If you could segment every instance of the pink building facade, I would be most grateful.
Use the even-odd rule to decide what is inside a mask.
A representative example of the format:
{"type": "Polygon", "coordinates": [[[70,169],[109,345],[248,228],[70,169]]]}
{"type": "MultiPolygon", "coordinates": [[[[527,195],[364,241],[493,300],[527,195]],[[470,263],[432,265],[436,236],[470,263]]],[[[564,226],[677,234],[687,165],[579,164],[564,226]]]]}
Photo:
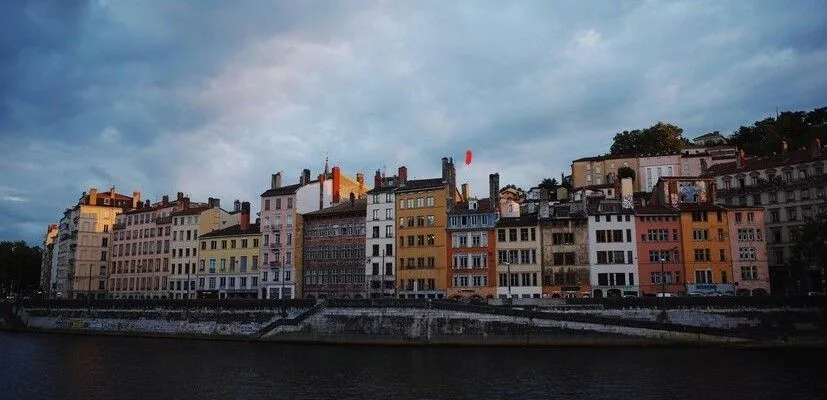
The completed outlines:
{"type": "Polygon", "coordinates": [[[769,272],[764,220],[764,209],[759,207],[728,209],[728,214],[731,255],[734,282],[736,286],[736,294],[741,295],[765,295],[770,294],[769,272]]]}
{"type": "Polygon", "coordinates": [[[638,164],[637,179],[639,183],[637,189],[647,192],[651,192],[653,188],[661,177],[668,177],[681,175],[681,157],[678,153],[671,155],[639,157],[638,164]]]}
{"type": "Polygon", "coordinates": [[[681,254],[681,229],[679,211],[673,207],[654,205],[649,205],[635,208],[635,222],[637,235],[638,263],[640,282],[640,291],[643,296],[654,295],[663,291],[667,293],[680,294],[684,293],[683,261],[681,254]]]}

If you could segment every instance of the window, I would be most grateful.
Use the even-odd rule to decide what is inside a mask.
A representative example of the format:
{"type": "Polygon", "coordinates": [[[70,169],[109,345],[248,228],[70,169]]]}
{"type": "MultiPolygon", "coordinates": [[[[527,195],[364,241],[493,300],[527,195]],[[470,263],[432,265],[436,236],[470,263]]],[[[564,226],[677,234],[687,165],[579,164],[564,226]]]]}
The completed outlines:
{"type": "Polygon", "coordinates": [[[264,210],[270,210],[270,199],[265,199],[264,204],[264,210]]]}
{"type": "Polygon", "coordinates": [[[756,280],[758,279],[757,268],[756,266],[742,266],[741,269],[742,280],[756,280]]]}
{"type": "Polygon", "coordinates": [[[701,261],[711,261],[711,253],[710,249],[694,249],[694,258],[696,262],[701,261]]]}
{"type": "Polygon", "coordinates": [[[756,249],[753,247],[740,247],[739,250],[739,259],[742,260],[755,260],[756,258],[756,249]]]}
{"type": "Polygon", "coordinates": [[[553,245],[569,245],[574,244],[574,233],[553,233],[552,235],[553,245]]]}
{"type": "Polygon", "coordinates": [[[695,284],[713,284],[712,273],[712,269],[707,269],[705,270],[695,270],[695,284]]]}
{"type": "Polygon", "coordinates": [[[498,229],[497,232],[498,242],[505,242],[506,240],[506,230],[504,229],[498,229]]]}

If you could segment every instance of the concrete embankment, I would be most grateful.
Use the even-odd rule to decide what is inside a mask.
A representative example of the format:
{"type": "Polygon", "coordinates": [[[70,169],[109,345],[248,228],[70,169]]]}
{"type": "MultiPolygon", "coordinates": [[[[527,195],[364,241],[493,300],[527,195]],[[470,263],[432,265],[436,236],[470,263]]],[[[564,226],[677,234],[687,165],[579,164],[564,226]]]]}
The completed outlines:
{"type": "MultiPolygon", "coordinates": [[[[55,302],[25,305],[19,312],[19,325],[26,330],[94,334],[272,341],[276,342],[426,345],[481,345],[628,346],[683,345],[706,346],[824,345],[827,331],[823,308],[803,308],[671,309],[665,313],[653,309],[603,310],[596,307],[522,310],[485,305],[472,305],[446,301],[313,301],[298,300],[285,303],[271,302],[105,302],[85,306],[79,303],[55,302]]],[[[10,329],[9,317],[0,328],[10,329]]]]}

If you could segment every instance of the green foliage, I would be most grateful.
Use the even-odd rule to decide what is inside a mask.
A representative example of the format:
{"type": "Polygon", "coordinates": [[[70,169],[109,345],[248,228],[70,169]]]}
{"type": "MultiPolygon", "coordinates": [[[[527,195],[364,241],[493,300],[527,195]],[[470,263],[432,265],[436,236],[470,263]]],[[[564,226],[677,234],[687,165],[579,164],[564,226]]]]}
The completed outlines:
{"type": "Polygon", "coordinates": [[[824,263],[827,262],[827,212],[822,212],[812,218],[808,219],[806,223],[802,226],[798,242],[795,245],[795,253],[806,263],[813,266],[825,267],[824,263]]]}
{"type": "Polygon", "coordinates": [[[24,241],[13,242],[5,241],[0,243],[0,294],[4,297],[12,293],[30,294],[38,289],[40,273],[42,252],[38,246],[30,247],[24,241]]]}
{"type": "Polygon", "coordinates": [[[618,169],[618,179],[630,178],[633,180],[637,179],[636,178],[636,172],[631,168],[627,166],[624,166],[618,169]]]}
{"type": "Polygon", "coordinates": [[[557,190],[557,189],[561,185],[557,182],[556,178],[546,178],[542,180],[538,186],[541,189],[545,189],[552,193],[557,190]]]}
{"type": "Polygon", "coordinates": [[[742,126],[728,138],[728,144],[737,146],[748,154],[758,156],[765,156],[781,153],[782,141],[786,141],[790,150],[807,147],[812,139],[818,137],[824,138],[827,130],[823,125],[827,123],[827,107],[821,107],[808,112],[801,111],[789,112],[783,112],[776,118],[771,117],[755,122],[749,126],[742,126]]]}
{"type": "Polygon", "coordinates": [[[659,122],[648,128],[629,131],[624,131],[616,134],[610,151],[612,155],[636,155],[671,154],[679,152],[683,147],[685,140],[682,136],[683,129],[668,123],[659,122]]]}

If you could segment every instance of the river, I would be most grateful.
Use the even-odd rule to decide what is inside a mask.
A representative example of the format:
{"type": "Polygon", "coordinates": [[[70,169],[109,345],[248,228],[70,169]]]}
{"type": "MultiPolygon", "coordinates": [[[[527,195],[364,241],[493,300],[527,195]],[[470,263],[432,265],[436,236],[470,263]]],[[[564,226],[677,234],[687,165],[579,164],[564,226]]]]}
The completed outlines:
{"type": "Polygon", "coordinates": [[[676,349],[649,348],[562,348],[392,347],[304,345],[141,338],[104,337],[0,332],[0,399],[435,399],[797,399],[813,399],[827,393],[823,365],[827,351],[799,350],[676,349]]]}

